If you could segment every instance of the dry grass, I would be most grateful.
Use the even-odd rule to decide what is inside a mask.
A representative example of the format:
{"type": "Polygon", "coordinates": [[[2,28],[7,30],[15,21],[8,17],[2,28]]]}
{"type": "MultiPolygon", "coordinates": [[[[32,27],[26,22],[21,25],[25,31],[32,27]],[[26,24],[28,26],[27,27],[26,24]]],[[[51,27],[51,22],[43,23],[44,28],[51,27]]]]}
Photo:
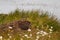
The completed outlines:
{"type": "Polygon", "coordinates": [[[19,10],[15,10],[15,12],[11,12],[10,14],[0,14],[0,40],[60,40],[60,22],[57,20],[57,18],[54,17],[54,16],[48,15],[48,13],[47,12],[43,13],[42,11],[40,14],[39,13],[38,11],[19,11],[19,10]],[[30,30],[28,31],[27,30],[22,30],[16,26],[17,25],[17,23],[15,23],[17,21],[21,20],[22,18],[23,20],[27,20],[31,22],[30,30]],[[11,27],[9,28],[9,26],[6,26],[6,24],[9,24],[9,23],[14,22],[15,23],[14,26],[15,26],[15,28],[11,28],[11,27]],[[15,24],[16,24],[16,25],[15,24]]]}

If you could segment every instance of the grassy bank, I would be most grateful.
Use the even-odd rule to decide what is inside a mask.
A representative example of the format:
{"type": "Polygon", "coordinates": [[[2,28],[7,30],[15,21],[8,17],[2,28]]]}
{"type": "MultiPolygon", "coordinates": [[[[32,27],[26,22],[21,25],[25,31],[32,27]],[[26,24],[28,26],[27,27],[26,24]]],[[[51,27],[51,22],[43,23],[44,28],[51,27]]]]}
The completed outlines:
{"type": "MultiPolygon", "coordinates": [[[[57,20],[57,18],[55,18],[55,16],[52,16],[52,15],[48,15],[48,12],[45,12],[45,13],[44,12],[39,12],[39,11],[24,11],[23,9],[22,11],[16,10],[15,11],[8,14],[0,14],[0,24],[1,26],[0,26],[0,31],[1,33],[0,33],[0,39],[2,39],[2,40],[60,40],[59,36],[60,37],[60,22],[57,20]],[[19,30],[12,28],[12,30],[9,29],[8,28],[5,28],[5,24],[11,23],[11,22],[19,21],[19,20],[28,20],[29,22],[31,22],[31,26],[30,29],[28,31],[27,30],[21,30],[18,28],[19,30]],[[30,30],[30,31],[29,31],[30,30]]],[[[7,27],[7,26],[6,26],[7,27]]]]}

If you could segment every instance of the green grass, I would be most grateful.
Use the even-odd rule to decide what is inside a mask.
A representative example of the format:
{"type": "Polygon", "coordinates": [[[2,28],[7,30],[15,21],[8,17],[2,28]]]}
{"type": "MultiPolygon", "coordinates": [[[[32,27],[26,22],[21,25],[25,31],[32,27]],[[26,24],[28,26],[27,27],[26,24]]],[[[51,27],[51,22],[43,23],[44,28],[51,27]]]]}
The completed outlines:
{"type": "Polygon", "coordinates": [[[15,21],[21,20],[22,19],[27,20],[31,22],[31,30],[33,31],[30,32],[22,30],[16,31],[13,30],[13,32],[11,32],[7,29],[6,28],[4,32],[2,29],[4,28],[1,29],[2,26],[0,26],[1,34],[0,35],[4,37],[3,38],[2,40],[6,40],[4,39],[8,40],[8,38],[11,40],[15,40],[13,39],[17,40],[21,40],[23,38],[25,40],[35,40],[37,38],[35,37],[39,35],[39,39],[37,40],[60,40],[59,36],[60,38],[60,19],[59,22],[57,18],[54,17],[56,16],[48,15],[48,12],[44,12],[46,13],[42,12],[41,13],[38,11],[32,11],[34,10],[30,11],[23,11],[25,10],[19,11],[18,9],[16,10],[15,11],[8,14],[0,14],[0,25],[1,25],[15,21]],[[42,29],[43,31],[48,33],[48,34],[49,35],[42,36],[42,34],[40,34],[36,35],[37,32],[41,31],[42,29]],[[29,35],[30,34],[34,35],[30,38],[23,37],[25,34],[29,35]],[[49,29],[51,29],[51,27],[53,27],[52,31],[53,29],[52,33],[49,33],[50,32],[49,29]],[[9,38],[9,36],[12,36],[12,38],[9,38]],[[38,29],[38,30],[37,31],[37,29],[38,29]],[[9,34],[11,35],[8,35],[9,34]],[[22,35],[19,35],[20,34],[22,35]],[[49,37],[50,36],[52,37],[49,37]]]}

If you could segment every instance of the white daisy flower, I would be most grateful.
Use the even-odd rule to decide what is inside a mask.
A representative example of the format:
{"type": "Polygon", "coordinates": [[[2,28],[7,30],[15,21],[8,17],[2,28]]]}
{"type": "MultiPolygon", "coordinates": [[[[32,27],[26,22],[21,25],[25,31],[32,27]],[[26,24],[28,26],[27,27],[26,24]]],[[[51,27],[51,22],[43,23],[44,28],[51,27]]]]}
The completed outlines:
{"type": "Polygon", "coordinates": [[[23,38],[19,39],[22,40],[23,40],[23,38]]]}
{"type": "Polygon", "coordinates": [[[28,29],[29,33],[31,30],[32,29],[28,29]]]}
{"type": "Polygon", "coordinates": [[[51,30],[53,28],[51,25],[51,30]]]}
{"type": "Polygon", "coordinates": [[[2,40],[2,36],[0,36],[0,40],[2,40]]]}
{"type": "Polygon", "coordinates": [[[12,36],[9,36],[9,38],[12,38],[12,36]]]}
{"type": "Polygon", "coordinates": [[[30,38],[32,35],[33,34],[30,34],[30,38]]]}
{"type": "Polygon", "coordinates": [[[36,40],[38,40],[37,38],[36,40]]]}
{"type": "Polygon", "coordinates": [[[9,29],[11,29],[13,28],[9,26],[9,29]]]}
{"type": "Polygon", "coordinates": [[[26,34],[23,36],[28,37],[28,35],[26,34]]]}
{"type": "Polygon", "coordinates": [[[37,35],[41,33],[39,32],[36,33],[37,35]]]}
{"type": "Polygon", "coordinates": [[[50,29],[48,30],[52,31],[54,30],[50,29]]]}
{"type": "Polygon", "coordinates": [[[39,36],[36,36],[37,39],[39,39],[39,36]]]}
{"type": "Polygon", "coordinates": [[[49,33],[45,32],[44,31],[44,35],[47,35],[49,33]]]}
{"type": "Polygon", "coordinates": [[[45,36],[43,33],[42,36],[45,36]]]}

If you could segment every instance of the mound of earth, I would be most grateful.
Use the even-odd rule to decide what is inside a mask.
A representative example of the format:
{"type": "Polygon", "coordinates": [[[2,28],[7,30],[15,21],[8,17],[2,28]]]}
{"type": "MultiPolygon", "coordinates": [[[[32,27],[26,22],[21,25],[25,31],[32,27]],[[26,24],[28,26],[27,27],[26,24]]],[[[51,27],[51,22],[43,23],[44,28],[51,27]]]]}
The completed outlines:
{"type": "Polygon", "coordinates": [[[6,27],[15,28],[15,29],[20,28],[22,30],[28,30],[30,28],[31,24],[31,22],[26,20],[23,21],[21,20],[13,22],[12,22],[6,25],[8,26],[6,27]]]}

